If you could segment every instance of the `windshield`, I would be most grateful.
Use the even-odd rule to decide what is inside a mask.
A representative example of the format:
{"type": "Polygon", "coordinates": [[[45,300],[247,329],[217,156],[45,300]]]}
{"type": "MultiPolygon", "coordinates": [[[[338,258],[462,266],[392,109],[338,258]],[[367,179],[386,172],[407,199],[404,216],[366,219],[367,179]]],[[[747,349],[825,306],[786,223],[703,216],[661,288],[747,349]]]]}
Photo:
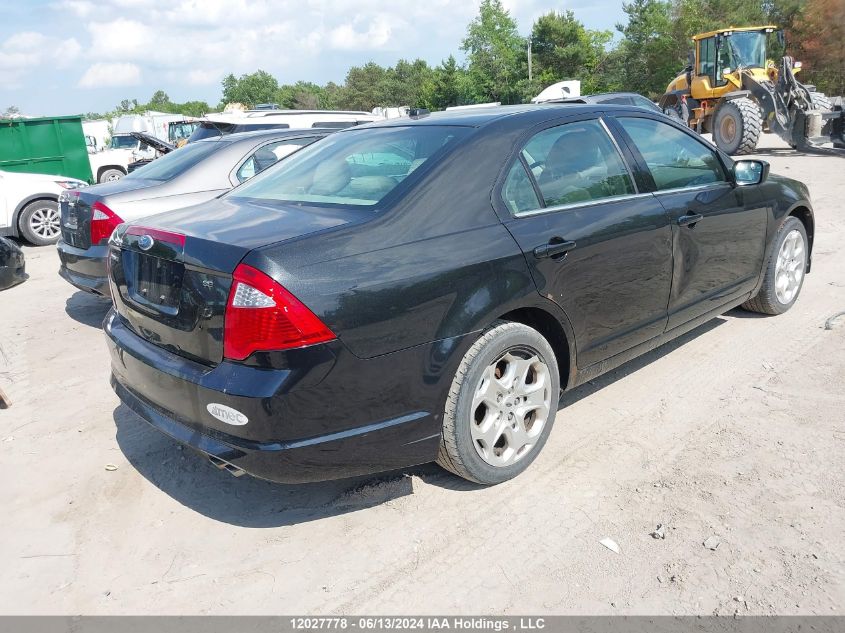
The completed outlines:
{"type": "Polygon", "coordinates": [[[112,136],[110,146],[113,149],[135,149],[138,145],[138,140],[129,135],[124,135],[120,136],[112,136]]]}
{"type": "Polygon", "coordinates": [[[379,202],[409,175],[445,146],[468,133],[469,128],[445,126],[409,126],[407,127],[375,128],[345,132],[330,136],[304,149],[233,190],[229,195],[233,197],[283,201],[291,203],[372,206],[379,202]]]}
{"type": "Polygon", "coordinates": [[[733,69],[740,66],[747,68],[765,68],[766,62],[766,32],[736,32],[725,39],[727,46],[723,47],[723,52],[728,55],[728,60],[723,67],[733,69]]]}
{"type": "Polygon", "coordinates": [[[144,179],[166,181],[182,174],[226,144],[211,142],[204,142],[187,145],[167,154],[131,172],[123,178],[130,179],[144,179]]]}

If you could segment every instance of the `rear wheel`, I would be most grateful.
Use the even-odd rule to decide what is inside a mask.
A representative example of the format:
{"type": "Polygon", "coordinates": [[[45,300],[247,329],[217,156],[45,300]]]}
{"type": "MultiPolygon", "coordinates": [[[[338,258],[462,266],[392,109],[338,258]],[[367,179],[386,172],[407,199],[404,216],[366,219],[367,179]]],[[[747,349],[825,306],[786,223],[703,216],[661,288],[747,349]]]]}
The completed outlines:
{"type": "Polygon", "coordinates": [[[60,214],[57,202],[50,200],[37,200],[30,203],[22,210],[19,220],[20,232],[27,241],[38,246],[42,246],[56,243],[61,233],[60,226],[60,214]]]}
{"type": "Polygon", "coordinates": [[[762,287],[755,297],[741,305],[745,310],[772,315],[782,314],[792,307],[800,293],[802,287],[808,259],[808,240],[804,224],[795,217],[789,217],[780,228],[768,261],[762,287]]]}
{"type": "Polygon", "coordinates": [[[478,339],[465,355],[453,381],[446,403],[440,451],[437,460],[440,465],[465,479],[488,485],[504,482],[523,472],[537,456],[548,438],[557,409],[559,393],[559,380],[557,362],[553,351],[547,340],[537,331],[523,324],[510,322],[497,322],[478,339]]]}
{"type": "Polygon", "coordinates": [[[719,105],[714,117],[713,126],[713,138],[716,145],[722,150],[729,154],[736,155],[748,154],[754,152],[762,130],[762,120],[759,107],[754,101],[748,98],[743,97],[735,99],[724,101],[719,105]]]}
{"type": "Polygon", "coordinates": [[[121,170],[117,169],[106,169],[101,173],[97,183],[113,182],[121,179],[125,174],[121,170]]]}
{"type": "Polygon", "coordinates": [[[681,106],[678,104],[674,104],[663,108],[663,112],[666,116],[675,121],[682,124],[686,125],[687,123],[683,118],[681,106]]]}

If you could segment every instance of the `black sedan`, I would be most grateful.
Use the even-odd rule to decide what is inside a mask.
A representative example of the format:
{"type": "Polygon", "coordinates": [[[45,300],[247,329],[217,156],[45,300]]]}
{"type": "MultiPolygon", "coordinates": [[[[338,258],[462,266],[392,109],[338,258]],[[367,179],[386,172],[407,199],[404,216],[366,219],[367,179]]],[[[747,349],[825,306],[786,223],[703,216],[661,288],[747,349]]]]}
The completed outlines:
{"type": "Polygon", "coordinates": [[[12,241],[4,237],[0,237],[0,290],[8,288],[26,280],[25,265],[25,257],[23,251],[12,241]]]}
{"type": "Polygon", "coordinates": [[[114,305],[104,324],[112,361],[112,384],[123,402],[158,429],[203,453],[220,468],[283,482],[299,482],[369,473],[435,461],[464,478],[492,485],[516,476],[536,458],[552,429],[561,389],[570,389],[657,346],[736,306],[775,315],[794,305],[809,267],[815,221],[805,185],[768,174],[768,164],[757,160],[734,161],[695,134],[661,115],[636,107],[567,104],[466,110],[385,122],[340,132],[302,151],[218,199],[119,228],[110,241],[110,282],[114,305]]]}

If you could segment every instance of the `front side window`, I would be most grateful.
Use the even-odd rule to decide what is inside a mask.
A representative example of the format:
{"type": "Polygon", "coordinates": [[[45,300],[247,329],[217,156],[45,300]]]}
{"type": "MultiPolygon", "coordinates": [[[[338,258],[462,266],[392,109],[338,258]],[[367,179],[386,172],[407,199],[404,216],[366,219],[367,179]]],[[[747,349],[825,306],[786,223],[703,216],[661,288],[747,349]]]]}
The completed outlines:
{"type": "Polygon", "coordinates": [[[313,205],[336,204],[351,206],[375,206],[407,177],[443,148],[466,135],[471,128],[452,126],[419,125],[415,126],[375,128],[334,134],[305,149],[233,190],[228,195],[239,198],[252,198],[313,205]]]}
{"type": "Polygon", "coordinates": [[[243,182],[276,163],[283,158],[316,140],[316,137],[303,138],[278,141],[264,145],[251,154],[238,170],[236,176],[239,182],[243,182]]]}
{"type": "Polygon", "coordinates": [[[650,171],[657,189],[664,190],[703,185],[726,181],[726,175],[717,154],[705,144],[686,133],[666,123],[650,119],[627,117],[619,117],[618,121],[633,141],[650,171]]]}
{"type": "Polygon", "coordinates": [[[530,139],[523,150],[522,155],[535,178],[542,196],[544,205],[549,207],[597,200],[635,193],[633,183],[619,153],[602,125],[596,119],[566,124],[544,130],[530,139]]]}

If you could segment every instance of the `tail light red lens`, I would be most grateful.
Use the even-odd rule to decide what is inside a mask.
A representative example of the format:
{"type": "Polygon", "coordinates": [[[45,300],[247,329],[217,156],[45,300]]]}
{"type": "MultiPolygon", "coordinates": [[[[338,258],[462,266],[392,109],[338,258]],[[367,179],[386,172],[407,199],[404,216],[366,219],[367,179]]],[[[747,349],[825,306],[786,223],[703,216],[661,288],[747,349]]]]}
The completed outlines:
{"type": "Polygon", "coordinates": [[[248,265],[240,264],[234,272],[225,315],[224,328],[224,357],[234,360],[243,360],[256,351],[274,351],[298,348],[332,340],[337,337],[314,313],[281,285],[264,273],[248,265]]]}
{"type": "Polygon", "coordinates": [[[109,238],[116,227],[124,221],[118,215],[104,204],[98,201],[92,205],[92,216],[90,224],[90,239],[93,246],[101,243],[109,238]]]}

